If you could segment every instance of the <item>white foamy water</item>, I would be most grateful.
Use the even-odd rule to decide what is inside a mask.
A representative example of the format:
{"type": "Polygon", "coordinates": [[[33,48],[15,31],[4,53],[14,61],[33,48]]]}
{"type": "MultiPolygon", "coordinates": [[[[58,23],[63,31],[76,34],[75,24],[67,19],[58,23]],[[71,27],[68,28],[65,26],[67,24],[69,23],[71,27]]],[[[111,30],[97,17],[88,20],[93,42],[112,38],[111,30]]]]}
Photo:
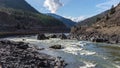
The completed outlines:
{"type": "Polygon", "coordinates": [[[85,64],[85,66],[80,66],[80,68],[93,68],[97,65],[90,62],[84,62],[85,64]]]}
{"type": "MultiPolygon", "coordinates": [[[[97,52],[95,52],[84,50],[84,48],[81,48],[87,44],[79,44],[79,41],[78,43],[74,43],[74,45],[69,44],[69,46],[68,46],[64,49],[62,50],[68,53],[70,53],[76,55],[92,55],[96,53],[97,52]]],[[[81,42],[80,41],[80,43],[81,43],[81,42]]]]}
{"type": "Polygon", "coordinates": [[[37,46],[45,48],[45,50],[39,51],[56,57],[59,56],[63,58],[61,59],[63,59],[69,64],[65,67],[68,68],[120,68],[119,62],[115,63],[111,59],[115,57],[110,58],[112,57],[108,57],[112,55],[108,53],[112,51],[111,50],[109,51],[108,49],[104,49],[97,46],[99,45],[92,44],[91,42],[82,41],[72,40],[62,40],[58,38],[56,39],[40,40],[38,40],[33,37],[32,38],[28,37],[22,37],[20,38],[6,38],[13,41],[23,41],[23,39],[25,39],[24,43],[25,42],[29,43],[33,45],[37,45],[37,46]],[[56,50],[48,48],[53,45],[57,45],[55,44],[59,44],[64,47],[64,49],[56,50]]]}
{"type": "Polygon", "coordinates": [[[74,54],[72,55],[76,55],[81,54],[79,52],[83,49],[81,48],[69,47],[65,47],[67,48],[63,49],[64,52],[74,54]]]}

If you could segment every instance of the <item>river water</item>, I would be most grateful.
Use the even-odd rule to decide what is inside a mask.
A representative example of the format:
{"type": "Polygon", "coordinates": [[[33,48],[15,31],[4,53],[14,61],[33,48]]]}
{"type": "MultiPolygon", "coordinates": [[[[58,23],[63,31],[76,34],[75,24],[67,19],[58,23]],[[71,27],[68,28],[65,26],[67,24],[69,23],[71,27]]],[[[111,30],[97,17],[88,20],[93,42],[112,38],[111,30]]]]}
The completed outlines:
{"type": "Polygon", "coordinates": [[[58,38],[54,39],[50,38],[52,39],[44,40],[38,40],[37,41],[36,36],[30,36],[26,37],[16,37],[4,38],[7,39],[14,41],[22,41],[24,39],[26,40],[23,42],[31,43],[29,44],[34,45],[41,48],[45,48],[45,50],[41,50],[40,52],[48,54],[52,56],[57,57],[59,56],[63,58],[61,59],[63,59],[69,64],[65,67],[68,68],[120,68],[120,45],[111,44],[99,43],[94,43],[85,41],[69,40],[62,40],[58,38]],[[56,45],[54,44],[59,44],[63,46],[65,48],[58,50],[50,49],[49,46],[56,45]]]}

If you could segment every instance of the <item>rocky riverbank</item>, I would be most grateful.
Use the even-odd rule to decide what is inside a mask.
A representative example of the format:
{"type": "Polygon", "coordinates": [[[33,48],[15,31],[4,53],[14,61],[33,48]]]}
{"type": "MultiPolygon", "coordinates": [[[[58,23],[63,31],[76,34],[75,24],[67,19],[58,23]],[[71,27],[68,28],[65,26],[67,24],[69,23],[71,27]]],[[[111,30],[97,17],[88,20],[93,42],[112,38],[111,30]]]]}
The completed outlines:
{"type": "MultiPolygon", "coordinates": [[[[66,64],[59,56],[59,58],[53,57],[49,55],[41,53],[39,53],[37,49],[35,47],[31,47],[30,44],[22,42],[17,42],[5,40],[0,40],[0,68],[63,68],[67,65],[66,64]]],[[[38,49],[41,50],[43,49],[38,49]]]]}
{"type": "Polygon", "coordinates": [[[65,39],[76,39],[82,41],[84,40],[85,41],[98,42],[103,43],[116,44],[120,43],[120,35],[116,34],[110,34],[112,35],[107,34],[103,34],[97,31],[93,30],[88,32],[83,30],[80,31],[81,33],[78,32],[69,34],[70,35],[66,35],[62,33],[63,34],[56,34],[58,33],[54,34],[51,34],[46,36],[46,34],[38,34],[37,37],[38,40],[44,40],[52,38],[56,38],[65,39]]]}
{"type": "Polygon", "coordinates": [[[83,40],[88,40],[96,42],[104,42],[111,43],[115,44],[120,43],[120,2],[118,5],[110,7],[112,8],[102,13],[95,16],[89,18],[82,21],[78,24],[76,26],[72,27],[71,32],[73,35],[74,36],[78,39],[83,40]]]}
{"type": "Polygon", "coordinates": [[[75,38],[79,40],[89,41],[96,42],[108,43],[112,44],[116,44],[120,43],[120,32],[119,34],[120,31],[117,32],[117,30],[112,30],[115,28],[110,27],[112,28],[106,29],[108,28],[104,29],[106,28],[96,29],[92,27],[85,27],[77,28],[79,27],[74,27],[73,29],[72,27],[71,34],[71,38],[75,38]]]}
{"type": "Polygon", "coordinates": [[[74,39],[87,41],[96,42],[104,43],[115,44],[119,44],[120,42],[120,35],[114,34],[109,35],[107,34],[103,34],[99,32],[93,31],[89,32],[85,32],[84,30],[82,31],[80,32],[82,33],[79,33],[71,34],[71,39],[76,38],[74,39]]]}
{"type": "Polygon", "coordinates": [[[68,39],[75,39],[81,41],[86,41],[97,42],[104,43],[115,44],[119,44],[120,42],[120,35],[118,34],[104,34],[98,31],[94,30],[88,31],[84,31],[85,29],[81,30],[79,30],[79,32],[70,33],[69,35],[66,35],[62,33],[63,34],[56,34],[58,33],[54,34],[51,34],[46,36],[46,34],[38,34],[37,37],[38,40],[44,40],[52,38],[68,39]]]}

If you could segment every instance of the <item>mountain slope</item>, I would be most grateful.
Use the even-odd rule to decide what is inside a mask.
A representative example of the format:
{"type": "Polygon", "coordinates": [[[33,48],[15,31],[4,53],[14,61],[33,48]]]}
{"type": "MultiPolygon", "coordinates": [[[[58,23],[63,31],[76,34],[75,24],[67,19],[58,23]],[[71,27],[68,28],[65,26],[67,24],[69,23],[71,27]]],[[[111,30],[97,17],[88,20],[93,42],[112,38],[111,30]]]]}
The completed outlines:
{"type": "Polygon", "coordinates": [[[109,11],[108,10],[106,11],[92,17],[86,19],[82,21],[78,22],[78,25],[88,25],[89,26],[95,23],[96,23],[97,20],[99,20],[105,16],[109,11]]]}
{"type": "Polygon", "coordinates": [[[64,23],[50,16],[48,16],[44,14],[39,13],[33,8],[28,4],[27,3],[25,0],[0,0],[0,32],[63,32],[68,31],[68,28],[63,24],[64,23]]]}
{"type": "Polygon", "coordinates": [[[119,3],[116,7],[112,7],[111,9],[107,11],[107,13],[103,15],[103,17],[94,23],[93,22],[90,26],[82,25],[78,25],[72,28],[71,32],[73,35],[74,36],[78,38],[78,39],[85,40],[90,40],[94,38],[95,40],[96,38],[98,42],[99,39],[99,41],[103,40],[105,42],[106,42],[105,40],[108,40],[106,41],[112,43],[116,43],[120,42],[120,5],[119,3]]]}
{"type": "Polygon", "coordinates": [[[36,10],[31,6],[24,0],[0,0],[0,7],[3,7],[17,9],[23,10],[26,11],[24,10],[34,12],[38,13],[38,11],[36,10]]]}
{"type": "Polygon", "coordinates": [[[50,16],[51,16],[61,21],[69,28],[73,27],[73,26],[77,23],[72,21],[72,20],[64,18],[64,17],[54,14],[50,13],[46,14],[50,16]]]}

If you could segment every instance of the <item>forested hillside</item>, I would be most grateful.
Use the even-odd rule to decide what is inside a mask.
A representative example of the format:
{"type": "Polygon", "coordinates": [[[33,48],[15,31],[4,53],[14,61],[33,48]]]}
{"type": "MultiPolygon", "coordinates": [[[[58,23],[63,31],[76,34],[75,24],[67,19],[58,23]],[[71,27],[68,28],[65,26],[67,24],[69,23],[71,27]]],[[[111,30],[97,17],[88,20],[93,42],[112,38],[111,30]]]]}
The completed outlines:
{"type": "Polygon", "coordinates": [[[25,0],[0,0],[0,32],[21,32],[19,31],[24,32],[22,31],[27,32],[25,31],[32,32],[60,32],[64,31],[62,32],[66,31],[65,32],[69,30],[65,25],[66,24],[62,24],[64,23],[50,16],[44,15],[46,14],[39,13],[33,8],[28,4],[27,3],[25,0]]]}

